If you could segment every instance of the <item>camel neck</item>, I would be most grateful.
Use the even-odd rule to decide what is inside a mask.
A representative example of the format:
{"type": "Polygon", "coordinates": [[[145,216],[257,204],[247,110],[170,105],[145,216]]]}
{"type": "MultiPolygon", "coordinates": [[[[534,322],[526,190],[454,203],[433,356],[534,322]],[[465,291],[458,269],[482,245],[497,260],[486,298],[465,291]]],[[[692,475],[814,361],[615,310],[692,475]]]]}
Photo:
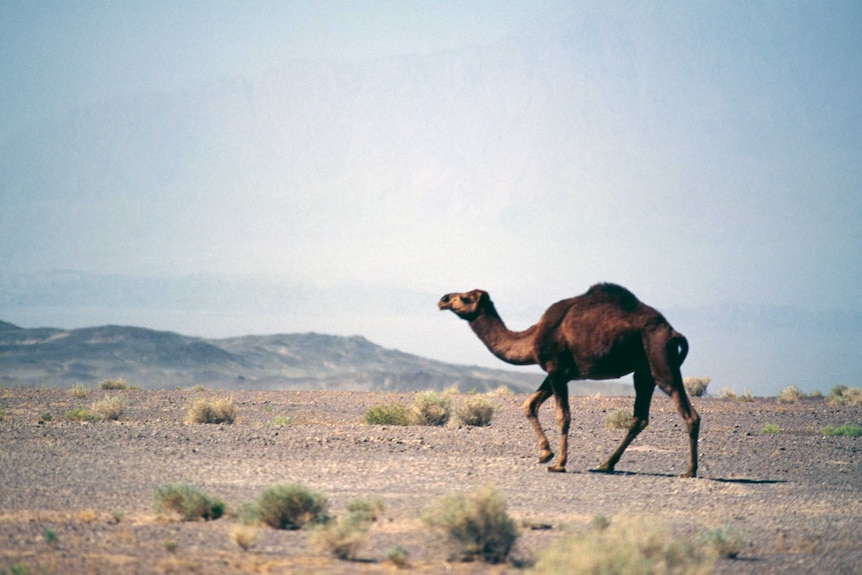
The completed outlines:
{"type": "Polygon", "coordinates": [[[469,323],[470,327],[479,338],[496,357],[508,363],[516,365],[529,365],[537,363],[534,353],[533,337],[536,327],[535,325],[522,332],[514,332],[508,329],[492,305],[469,323]]]}

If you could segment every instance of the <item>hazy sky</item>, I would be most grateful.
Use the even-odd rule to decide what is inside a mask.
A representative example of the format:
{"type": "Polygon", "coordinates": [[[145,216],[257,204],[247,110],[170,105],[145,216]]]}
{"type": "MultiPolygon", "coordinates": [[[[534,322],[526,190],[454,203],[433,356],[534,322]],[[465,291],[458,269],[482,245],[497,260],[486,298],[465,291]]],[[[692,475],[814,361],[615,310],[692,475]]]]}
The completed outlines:
{"type": "MultiPolygon", "coordinates": [[[[0,219],[0,267],[27,275],[62,269],[145,278],[193,274],[288,283],[302,292],[304,304],[265,309],[181,310],[69,307],[47,302],[45,310],[0,309],[0,319],[31,325],[70,327],[100,323],[132,323],[200,335],[310,331],[365,335],[378,343],[440,359],[500,366],[454,318],[437,314],[434,300],[443,293],[480,287],[489,290],[512,328],[525,329],[550,302],[582,292],[596,281],[616,281],[668,314],[674,323],[729,304],[859,314],[862,273],[862,7],[858,2],[103,2],[11,2],[0,4],[0,144],[11,151],[24,136],[80,110],[97,110],[150,95],[205,94],[220,82],[240,79],[258,87],[262,78],[300,62],[351,70],[376,65],[392,89],[388,103],[343,90],[330,96],[373,117],[394,108],[386,130],[356,124],[345,128],[353,140],[334,182],[326,178],[328,141],[284,162],[290,185],[269,173],[252,192],[225,184],[241,172],[244,184],[254,180],[248,161],[213,186],[189,191],[180,184],[216,181],[200,177],[169,182],[157,193],[179,197],[169,208],[139,204],[140,190],[101,199],[93,221],[76,228],[61,220],[79,203],[73,183],[43,192],[13,174],[19,165],[0,171],[0,219]],[[511,77],[505,70],[517,68],[519,85],[479,85],[476,92],[430,101],[413,87],[440,79],[439,71],[427,72],[439,54],[452,55],[453,86],[511,77]],[[318,289],[332,297],[322,313],[310,294],[318,289]],[[15,208],[45,192],[42,208],[15,208]],[[110,247],[95,238],[125,236],[110,247]],[[24,231],[46,231],[34,241],[24,231]],[[414,135],[428,136],[412,149],[414,135]]],[[[715,374],[734,358],[696,356],[697,342],[718,340],[703,326],[676,325],[693,339],[693,365],[715,374]]],[[[774,365],[790,362],[775,350],[774,365]]]]}

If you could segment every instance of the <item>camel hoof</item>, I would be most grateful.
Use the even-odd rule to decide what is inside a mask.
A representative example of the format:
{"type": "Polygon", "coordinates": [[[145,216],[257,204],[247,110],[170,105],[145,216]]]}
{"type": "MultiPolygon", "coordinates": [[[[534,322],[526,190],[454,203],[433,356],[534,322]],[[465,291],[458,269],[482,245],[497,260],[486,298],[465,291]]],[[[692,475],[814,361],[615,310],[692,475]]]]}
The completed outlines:
{"type": "Polygon", "coordinates": [[[541,464],[546,463],[552,459],[554,457],[554,453],[550,451],[543,451],[540,453],[539,462],[541,464]]]}
{"type": "Polygon", "coordinates": [[[614,474],[614,468],[606,465],[601,465],[601,466],[588,470],[592,473],[614,474]]]}
{"type": "Polygon", "coordinates": [[[681,478],[695,478],[696,476],[696,471],[690,470],[689,470],[679,476],[681,478]]]}
{"type": "Polygon", "coordinates": [[[565,467],[560,467],[556,465],[552,466],[549,466],[547,469],[548,472],[557,473],[566,473],[566,471],[565,467]]]}

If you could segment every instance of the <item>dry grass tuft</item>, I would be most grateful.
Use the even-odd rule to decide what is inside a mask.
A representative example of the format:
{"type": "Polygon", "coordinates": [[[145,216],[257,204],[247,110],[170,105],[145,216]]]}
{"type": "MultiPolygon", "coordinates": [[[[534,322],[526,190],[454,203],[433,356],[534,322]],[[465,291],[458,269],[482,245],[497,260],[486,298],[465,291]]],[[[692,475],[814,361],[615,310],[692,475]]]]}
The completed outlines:
{"type": "Polygon", "coordinates": [[[826,402],[832,406],[853,406],[855,407],[862,406],[862,388],[849,387],[844,385],[840,385],[834,387],[826,398],[826,402]]]}
{"type": "Polygon", "coordinates": [[[794,403],[805,397],[805,394],[795,386],[787,386],[780,391],[777,395],[776,398],[779,403],[794,403]]]}
{"type": "Polygon", "coordinates": [[[184,521],[207,520],[214,520],[219,518],[223,515],[226,508],[225,503],[202,492],[193,486],[185,484],[170,484],[156,488],[154,500],[157,511],[162,512],[176,512],[184,521]]]}
{"type": "Polygon", "coordinates": [[[469,426],[486,426],[490,425],[495,409],[490,400],[483,396],[479,395],[472,395],[467,398],[456,412],[457,419],[463,424],[469,426]]]}
{"type": "Polygon", "coordinates": [[[406,407],[399,403],[391,403],[389,404],[376,404],[367,410],[363,419],[366,424],[371,425],[390,425],[405,426],[409,424],[410,420],[409,413],[406,407]]]}
{"type": "Polygon", "coordinates": [[[451,412],[451,403],[449,397],[451,394],[429,391],[418,394],[415,398],[410,407],[410,422],[415,425],[440,426],[444,425],[448,422],[451,412]]]}
{"type": "Polygon", "coordinates": [[[328,519],[327,511],[328,505],[327,498],[320,493],[313,491],[298,482],[291,484],[277,484],[267,488],[257,498],[254,508],[254,512],[258,520],[271,527],[278,529],[299,529],[311,524],[325,523],[328,519]]]}
{"type": "Polygon", "coordinates": [[[627,410],[620,409],[612,412],[606,417],[603,424],[606,429],[619,429],[626,430],[630,428],[634,421],[633,415],[627,410]]]}
{"type": "Polygon", "coordinates": [[[258,530],[256,527],[248,525],[234,525],[230,531],[230,537],[242,550],[247,551],[257,546],[259,541],[258,530]]]}
{"type": "Polygon", "coordinates": [[[118,395],[113,396],[108,396],[100,400],[93,403],[90,410],[103,420],[112,421],[118,420],[124,412],[127,405],[126,399],[118,395]]]}
{"type": "Polygon", "coordinates": [[[688,395],[694,397],[701,397],[705,395],[708,386],[712,379],[708,377],[688,377],[683,379],[683,384],[688,395]]]}
{"type": "Polygon", "coordinates": [[[236,416],[236,409],[232,398],[224,398],[208,399],[202,398],[194,401],[189,408],[187,416],[188,423],[207,424],[233,424],[236,416]]]}

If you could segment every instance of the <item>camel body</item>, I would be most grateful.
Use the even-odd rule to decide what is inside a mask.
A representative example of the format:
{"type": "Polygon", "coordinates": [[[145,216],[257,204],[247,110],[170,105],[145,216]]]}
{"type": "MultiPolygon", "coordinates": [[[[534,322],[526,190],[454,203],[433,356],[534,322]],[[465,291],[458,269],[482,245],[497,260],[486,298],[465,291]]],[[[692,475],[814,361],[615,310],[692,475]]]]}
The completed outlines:
{"type": "Polygon", "coordinates": [[[536,324],[521,332],[511,331],[505,326],[487,292],[480,290],[444,295],[437,306],[442,310],[449,310],[468,322],[473,331],[495,356],[504,361],[518,365],[537,364],[549,375],[525,403],[524,411],[539,439],[540,463],[550,461],[554,455],[538,419],[538,408],[552,395],[555,399],[560,438],[558,459],[548,471],[566,471],[568,434],[571,418],[568,396],[568,381],[583,379],[612,379],[633,373],[636,392],[633,423],[618,449],[594,471],[611,472],[630,443],[648,424],[650,403],[656,385],[672,398],[687,427],[690,446],[690,466],[683,475],[693,477],[697,471],[697,445],[701,418],[691,404],[683,386],[680,367],[688,351],[688,343],[685,337],[674,329],[657,310],[641,302],[628,289],[612,284],[598,284],[591,287],[585,294],[558,302],[550,306],[536,324]]]}

